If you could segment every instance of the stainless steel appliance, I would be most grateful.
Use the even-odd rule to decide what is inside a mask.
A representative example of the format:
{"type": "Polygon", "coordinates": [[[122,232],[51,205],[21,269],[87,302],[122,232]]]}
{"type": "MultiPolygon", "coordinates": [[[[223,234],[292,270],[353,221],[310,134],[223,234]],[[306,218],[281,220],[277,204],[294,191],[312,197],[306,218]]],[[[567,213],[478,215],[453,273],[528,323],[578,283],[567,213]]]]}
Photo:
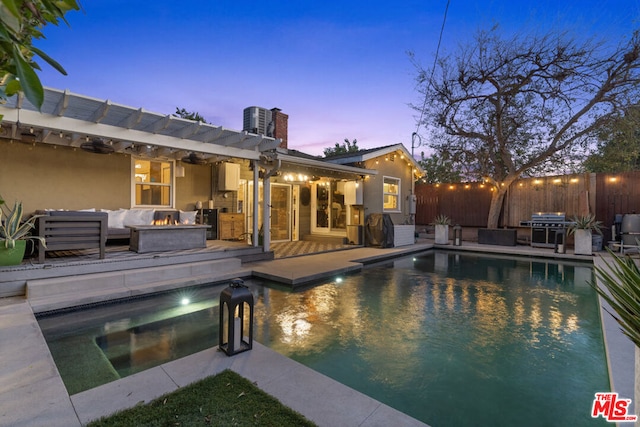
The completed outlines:
{"type": "Polygon", "coordinates": [[[565,213],[559,212],[533,213],[530,221],[525,222],[520,224],[531,227],[531,246],[535,247],[554,248],[555,242],[556,232],[561,232],[566,233],[566,228],[573,222],[569,221],[566,221],[565,213]]]}

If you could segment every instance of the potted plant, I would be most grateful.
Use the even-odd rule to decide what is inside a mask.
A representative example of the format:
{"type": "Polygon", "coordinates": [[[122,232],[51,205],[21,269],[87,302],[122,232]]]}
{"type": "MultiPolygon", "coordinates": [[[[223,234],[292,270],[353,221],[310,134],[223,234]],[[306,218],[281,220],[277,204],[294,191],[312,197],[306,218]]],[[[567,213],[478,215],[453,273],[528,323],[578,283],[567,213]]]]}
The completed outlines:
{"type": "Polygon", "coordinates": [[[593,241],[592,237],[593,233],[602,234],[601,227],[601,222],[595,220],[595,216],[591,214],[571,218],[573,223],[568,227],[568,233],[574,235],[574,253],[577,255],[592,255],[593,251],[593,241]]]}
{"type": "Polygon", "coordinates": [[[435,243],[438,244],[445,244],[445,245],[449,243],[449,227],[451,224],[451,219],[447,216],[442,214],[435,217],[434,221],[435,229],[435,243]]]}
{"type": "Polygon", "coordinates": [[[5,208],[4,202],[0,197],[0,265],[6,266],[20,264],[24,256],[26,245],[26,240],[33,239],[38,240],[45,246],[44,238],[30,235],[31,230],[35,227],[35,222],[38,216],[33,216],[24,222],[22,221],[23,209],[21,202],[16,202],[12,210],[5,208]]]}

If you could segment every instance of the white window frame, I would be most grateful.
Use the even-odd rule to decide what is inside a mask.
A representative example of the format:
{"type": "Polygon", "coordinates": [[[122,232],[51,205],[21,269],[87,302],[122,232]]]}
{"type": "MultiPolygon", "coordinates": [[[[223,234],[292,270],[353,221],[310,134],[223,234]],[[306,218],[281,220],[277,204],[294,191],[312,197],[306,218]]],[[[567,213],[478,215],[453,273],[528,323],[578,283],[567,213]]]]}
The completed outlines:
{"type": "Polygon", "coordinates": [[[401,192],[401,179],[396,177],[388,176],[383,176],[382,187],[383,198],[382,202],[383,206],[383,212],[397,213],[401,211],[401,202],[400,198],[401,192]],[[396,209],[388,209],[384,207],[384,202],[386,196],[396,197],[397,202],[396,203],[396,209]],[[394,193],[390,192],[385,192],[385,185],[387,180],[391,180],[395,181],[395,185],[397,186],[397,192],[394,193]]]}
{"type": "Polygon", "coordinates": [[[141,157],[137,157],[131,156],[131,174],[130,178],[131,182],[131,206],[134,208],[166,208],[175,209],[175,183],[176,179],[175,174],[175,160],[168,160],[152,159],[141,157]],[[155,162],[169,163],[170,167],[170,183],[166,184],[158,183],[145,183],[150,185],[166,187],[170,187],[169,193],[170,201],[169,205],[140,205],[136,204],[136,171],[135,166],[136,160],[155,162]]]}

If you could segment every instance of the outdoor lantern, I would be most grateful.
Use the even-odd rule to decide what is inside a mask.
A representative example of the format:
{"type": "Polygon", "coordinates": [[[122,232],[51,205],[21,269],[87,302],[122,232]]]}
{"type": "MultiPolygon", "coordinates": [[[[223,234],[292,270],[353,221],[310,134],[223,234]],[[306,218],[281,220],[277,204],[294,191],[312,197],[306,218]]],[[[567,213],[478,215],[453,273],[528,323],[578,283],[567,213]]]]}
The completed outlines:
{"type": "Polygon", "coordinates": [[[252,293],[244,283],[242,279],[237,278],[232,280],[230,286],[224,289],[220,294],[219,313],[219,348],[229,356],[248,350],[252,349],[253,333],[253,318],[254,302],[252,293]]]}
{"type": "Polygon", "coordinates": [[[462,227],[458,224],[457,224],[453,227],[453,231],[454,235],[453,240],[454,246],[461,246],[462,242],[462,227]]]}
{"type": "Polygon", "coordinates": [[[564,254],[566,250],[565,241],[565,231],[563,230],[557,230],[555,231],[554,252],[557,253],[564,254]]]}

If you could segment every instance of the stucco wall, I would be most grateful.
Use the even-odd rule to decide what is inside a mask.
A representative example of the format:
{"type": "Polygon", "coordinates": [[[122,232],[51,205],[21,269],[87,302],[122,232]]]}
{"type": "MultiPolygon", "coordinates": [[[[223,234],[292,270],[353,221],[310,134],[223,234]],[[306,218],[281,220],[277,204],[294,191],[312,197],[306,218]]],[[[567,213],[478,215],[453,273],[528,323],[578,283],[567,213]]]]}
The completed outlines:
{"type": "Polygon", "coordinates": [[[85,152],[79,149],[40,144],[31,145],[18,142],[11,143],[5,140],[0,140],[0,193],[10,205],[17,200],[22,201],[26,213],[39,209],[66,209],[101,208],[113,209],[130,206],[130,181],[131,161],[129,156],[122,154],[100,155],[85,152]]]}
{"type": "MultiPolygon", "coordinates": [[[[16,200],[22,200],[26,214],[41,209],[84,209],[89,208],[114,209],[131,207],[131,156],[117,153],[106,155],[88,153],[78,149],[42,144],[31,145],[18,142],[0,141],[0,193],[10,205],[16,200]]],[[[192,165],[183,163],[185,170],[185,177],[175,179],[176,201],[175,208],[185,210],[194,210],[196,200],[201,200],[205,208],[211,195],[212,165],[192,165]]],[[[216,207],[227,204],[231,206],[233,199],[222,199],[216,207]]]]}
{"type": "Polygon", "coordinates": [[[395,160],[385,160],[385,156],[381,156],[376,159],[370,159],[365,162],[366,169],[374,169],[378,171],[378,175],[372,175],[366,178],[365,184],[363,190],[363,195],[365,207],[365,217],[373,213],[388,213],[383,211],[383,178],[387,176],[401,179],[400,198],[399,202],[401,210],[401,213],[389,213],[394,224],[403,224],[409,217],[409,212],[407,198],[411,193],[413,182],[413,171],[411,166],[407,165],[407,161],[402,159],[396,153],[395,160]]]}

